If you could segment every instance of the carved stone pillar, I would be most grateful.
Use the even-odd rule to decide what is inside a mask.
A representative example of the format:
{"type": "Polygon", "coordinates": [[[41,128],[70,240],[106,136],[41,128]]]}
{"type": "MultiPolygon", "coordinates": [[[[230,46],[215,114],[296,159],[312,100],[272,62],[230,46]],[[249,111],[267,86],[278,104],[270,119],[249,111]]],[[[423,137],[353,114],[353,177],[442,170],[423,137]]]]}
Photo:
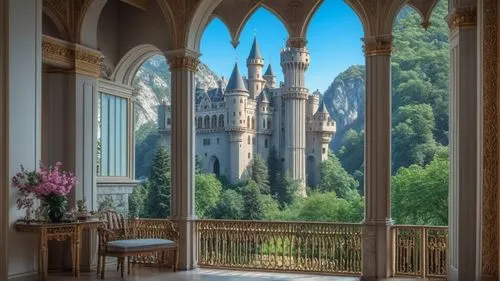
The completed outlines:
{"type": "Polygon", "coordinates": [[[478,228],[480,209],[478,198],[480,182],[480,170],[479,159],[480,149],[478,138],[480,123],[480,101],[477,84],[477,40],[476,17],[477,11],[475,5],[466,7],[456,7],[449,13],[448,20],[450,31],[450,126],[449,130],[450,152],[450,202],[449,233],[449,273],[448,280],[458,280],[462,281],[479,280],[479,261],[478,257],[479,245],[478,228]]]}
{"type": "Polygon", "coordinates": [[[193,51],[182,49],[180,50],[168,51],[166,54],[170,68],[171,74],[171,91],[172,107],[171,116],[172,120],[171,131],[171,203],[170,214],[172,219],[178,222],[178,229],[180,233],[180,243],[179,269],[189,270],[197,266],[197,244],[195,207],[194,200],[195,185],[194,181],[195,163],[195,128],[194,124],[195,108],[195,73],[199,62],[198,58],[199,54],[193,51]]]}
{"type": "MultiPolygon", "coordinates": [[[[47,165],[52,165],[58,161],[62,161],[66,170],[74,171],[77,178],[78,183],[69,196],[69,207],[75,206],[76,201],[86,199],[88,210],[97,210],[96,170],[97,108],[97,78],[100,73],[101,54],[97,51],[75,44],[44,36],[42,44],[44,71],[42,79],[42,159],[47,165]]],[[[95,235],[85,235],[81,244],[82,248],[81,265],[82,270],[89,270],[96,264],[95,257],[96,243],[95,235]]],[[[55,252],[54,265],[60,264],[61,256],[55,252]]]]}
{"type": "Polygon", "coordinates": [[[498,70],[499,49],[498,40],[499,36],[498,29],[499,18],[497,1],[491,0],[480,0],[478,4],[478,27],[480,47],[478,50],[479,70],[479,90],[482,102],[482,111],[479,115],[482,119],[481,132],[482,159],[480,163],[482,172],[482,183],[479,201],[481,205],[480,227],[481,251],[481,280],[498,280],[499,276],[499,203],[498,189],[499,185],[499,142],[498,133],[499,129],[498,70]]]}
{"type": "Polygon", "coordinates": [[[392,226],[390,196],[391,178],[391,65],[392,35],[386,36],[368,37],[364,39],[364,49],[366,60],[365,131],[365,216],[363,238],[363,257],[362,280],[375,280],[390,277],[390,226],[392,226]]]}

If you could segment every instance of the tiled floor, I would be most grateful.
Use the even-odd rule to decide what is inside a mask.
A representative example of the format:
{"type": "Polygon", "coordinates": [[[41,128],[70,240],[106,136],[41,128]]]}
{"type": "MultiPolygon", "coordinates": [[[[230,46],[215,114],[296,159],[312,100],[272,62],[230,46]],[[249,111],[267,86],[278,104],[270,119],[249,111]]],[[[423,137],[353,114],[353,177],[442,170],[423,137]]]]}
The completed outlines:
{"type": "MultiPolygon", "coordinates": [[[[359,278],[351,277],[337,277],[321,275],[290,274],[278,273],[270,273],[246,271],[220,270],[208,269],[199,269],[188,271],[182,271],[174,273],[167,270],[160,270],[153,268],[133,268],[132,273],[121,280],[120,274],[111,268],[106,272],[105,280],[110,281],[160,281],[164,280],[173,281],[293,281],[359,281],[359,278]]],[[[75,279],[66,273],[53,273],[49,275],[48,281],[73,281],[77,280],[82,281],[99,280],[96,275],[96,271],[91,273],[82,273],[79,279],[75,279]]],[[[42,279],[34,275],[33,277],[24,278],[16,281],[36,281],[42,279]]]]}

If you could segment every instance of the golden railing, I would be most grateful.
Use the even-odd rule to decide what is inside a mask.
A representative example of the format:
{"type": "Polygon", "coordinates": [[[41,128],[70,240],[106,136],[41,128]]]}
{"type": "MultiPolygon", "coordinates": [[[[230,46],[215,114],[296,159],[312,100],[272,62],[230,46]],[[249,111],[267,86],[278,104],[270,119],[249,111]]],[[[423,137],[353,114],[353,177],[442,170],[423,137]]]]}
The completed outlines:
{"type": "Polygon", "coordinates": [[[362,224],[345,224],[301,222],[244,221],[224,220],[198,220],[197,227],[199,242],[199,248],[198,265],[205,267],[291,271],[317,272],[356,275],[360,275],[362,262],[361,246],[362,240],[362,224]]]}
{"type": "Polygon", "coordinates": [[[408,226],[398,225],[392,227],[393,251],[393,276],[410,276],[426,278],[446,278],[447,272],[447,251],[448,227],[414,226],[408,226]]]}

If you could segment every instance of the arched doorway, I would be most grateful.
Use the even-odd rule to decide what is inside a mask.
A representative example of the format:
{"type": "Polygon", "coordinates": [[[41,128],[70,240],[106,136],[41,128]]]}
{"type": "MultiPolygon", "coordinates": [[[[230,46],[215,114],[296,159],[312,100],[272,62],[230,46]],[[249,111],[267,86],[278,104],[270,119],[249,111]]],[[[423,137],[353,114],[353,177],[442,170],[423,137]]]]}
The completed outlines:
{"type": "Polygon", "coordinates": [[[216,156],[212,156],[210,160],[210,166],[212,170],[212,171],[218,178],[220,175],[220,164],[219,160],[216,156]]]}

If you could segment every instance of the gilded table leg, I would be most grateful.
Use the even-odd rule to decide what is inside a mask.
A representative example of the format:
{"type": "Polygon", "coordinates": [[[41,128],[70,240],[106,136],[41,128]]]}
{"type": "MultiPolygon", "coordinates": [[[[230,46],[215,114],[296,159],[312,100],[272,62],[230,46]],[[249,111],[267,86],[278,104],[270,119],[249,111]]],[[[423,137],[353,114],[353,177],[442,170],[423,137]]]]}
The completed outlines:
{"type": "Polygon", "coordinates": [[[76,246],[75,244],[76,252],[76,276],[80,276],[80,258],[81,242],[81,233],[82,231],[80,227],[77,227],[77,230],[75,234],[76,236],[76,246]]]}
{"type": "Polygon", "coordinates": [[[48,244],[47,240],[46,229],[42,228],[41,231],[41,241],[42,263],[41,261],[42,267],[42,280],[48,280],[48,244]]]}
{"type": "Polygon", "coordinates": [[[70,238],[70,246],[71,254],[72,268],[72,272],[73,276],[76,276],[76,253],[75,242],[75,238],[73,234],[70,238]]]}

